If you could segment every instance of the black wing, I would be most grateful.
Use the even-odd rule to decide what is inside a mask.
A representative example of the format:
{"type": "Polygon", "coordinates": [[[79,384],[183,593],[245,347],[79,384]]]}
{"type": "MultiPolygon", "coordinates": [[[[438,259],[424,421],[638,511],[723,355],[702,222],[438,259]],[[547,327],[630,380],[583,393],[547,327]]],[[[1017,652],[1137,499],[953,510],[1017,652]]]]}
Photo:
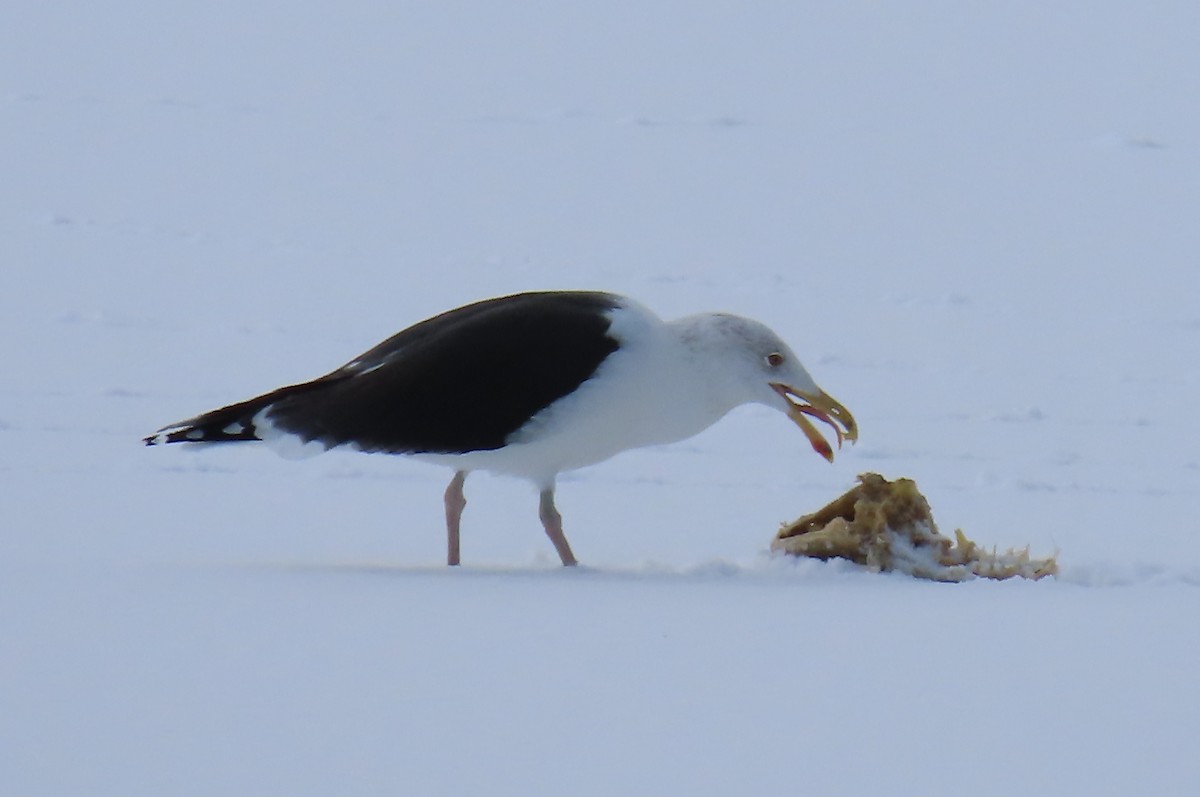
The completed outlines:
{"type": "Polygon", "coordinates": [[[351,442],[364,450],[394,453],[457,453],[498,448],[537,412],[579,387],[619,345],[607,334],[610,323],[607,311],[620,306],[619,296],[592,292],[546,292],[521,294],[483,301],[436,316],[402,331],[333,372],[310,383],[285,388],[244,404],[250,408],[269,406],[268,419],[279,428],[331,447],[351,442]]]}

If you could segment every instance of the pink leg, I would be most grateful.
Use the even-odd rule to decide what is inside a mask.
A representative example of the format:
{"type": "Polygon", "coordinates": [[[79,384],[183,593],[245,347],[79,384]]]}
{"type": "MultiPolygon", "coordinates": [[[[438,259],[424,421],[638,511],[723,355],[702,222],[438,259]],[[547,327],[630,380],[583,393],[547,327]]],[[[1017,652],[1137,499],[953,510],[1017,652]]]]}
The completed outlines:
{"type": "Polygon", "coordinates": [[[444,496],[448,543],[447,564],[451,566],[460,565],[460,525],[462,513],[466,505],[466,501],[463,491],[463,486],[467,473],[463,471],[457,471],[446,490],[444,496]]]}
{"type": "Polygon", "coordinates": [[[554,504],[554,488],[550,487],[543,490],[540,494],[539,515],[547,535],[553,544],[564,566],[575,566],[577,562],[562,529],[562,519],[554,504]]]}

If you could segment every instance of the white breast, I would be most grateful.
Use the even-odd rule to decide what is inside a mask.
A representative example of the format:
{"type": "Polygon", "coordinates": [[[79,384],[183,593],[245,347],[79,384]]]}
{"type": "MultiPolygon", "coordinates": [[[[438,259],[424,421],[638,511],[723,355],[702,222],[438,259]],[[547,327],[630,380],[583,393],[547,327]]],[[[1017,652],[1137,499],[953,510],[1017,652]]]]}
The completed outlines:
{"type": "Polygon", "coordinates": [[[529,479],[541,486],[550,486],[558,473],[600,462],[628,449],[677,441],[695,435],[722,418],[732,407],[713,400],[701,370],[697,367],[692,352],[682,345],[675,331],[646,308],[632,302],[611,312],[610,334],[621,344],[598,368],[596,374],[575,391],[542,410],[510,437],[505,448],[461,454],[420,454],[417,458],[465,470],[480,469],[529,479]]]}

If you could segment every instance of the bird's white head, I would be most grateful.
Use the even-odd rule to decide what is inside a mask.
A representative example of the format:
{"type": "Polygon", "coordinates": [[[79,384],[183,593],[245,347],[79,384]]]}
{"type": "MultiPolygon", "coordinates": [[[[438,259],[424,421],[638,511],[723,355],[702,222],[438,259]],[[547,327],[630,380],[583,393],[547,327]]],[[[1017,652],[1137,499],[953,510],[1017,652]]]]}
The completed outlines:
{"type": "Polygon", "coordinates": [[[758,321],[724,313],[710,313],[688,317],[672,323],[685,351],[693,358],[693,367],[704,372],[711,399],[730,408],[749,403],[763,404],[782,411],[802,429],[815,451],[828,460],[833,461],[833,448],[811,423],[810,416],[827,424],[834,430],[838,447],[845,441],[856,442],[857,427],[853,416],[844,406],[821,389],[788,345],[770,328],[758,321]]]}

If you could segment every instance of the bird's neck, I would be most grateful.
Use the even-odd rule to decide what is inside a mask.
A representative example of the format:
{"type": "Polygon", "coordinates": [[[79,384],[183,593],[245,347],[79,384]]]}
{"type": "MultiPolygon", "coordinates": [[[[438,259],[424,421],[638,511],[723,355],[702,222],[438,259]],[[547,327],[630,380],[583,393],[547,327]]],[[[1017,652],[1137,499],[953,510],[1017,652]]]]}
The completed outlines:
{"type": "Polygon", "coordinates": [[[680,366],[680,383],[685,384],[692,400],[702,404],[714,422],[745,401],[742,393],[729,378],[728,366],[730,351],[728,339],[723,330],[730,316],[722,314],[699,314],[678,319],[667,324],[674,350],[672,356],[680,366]]]}

